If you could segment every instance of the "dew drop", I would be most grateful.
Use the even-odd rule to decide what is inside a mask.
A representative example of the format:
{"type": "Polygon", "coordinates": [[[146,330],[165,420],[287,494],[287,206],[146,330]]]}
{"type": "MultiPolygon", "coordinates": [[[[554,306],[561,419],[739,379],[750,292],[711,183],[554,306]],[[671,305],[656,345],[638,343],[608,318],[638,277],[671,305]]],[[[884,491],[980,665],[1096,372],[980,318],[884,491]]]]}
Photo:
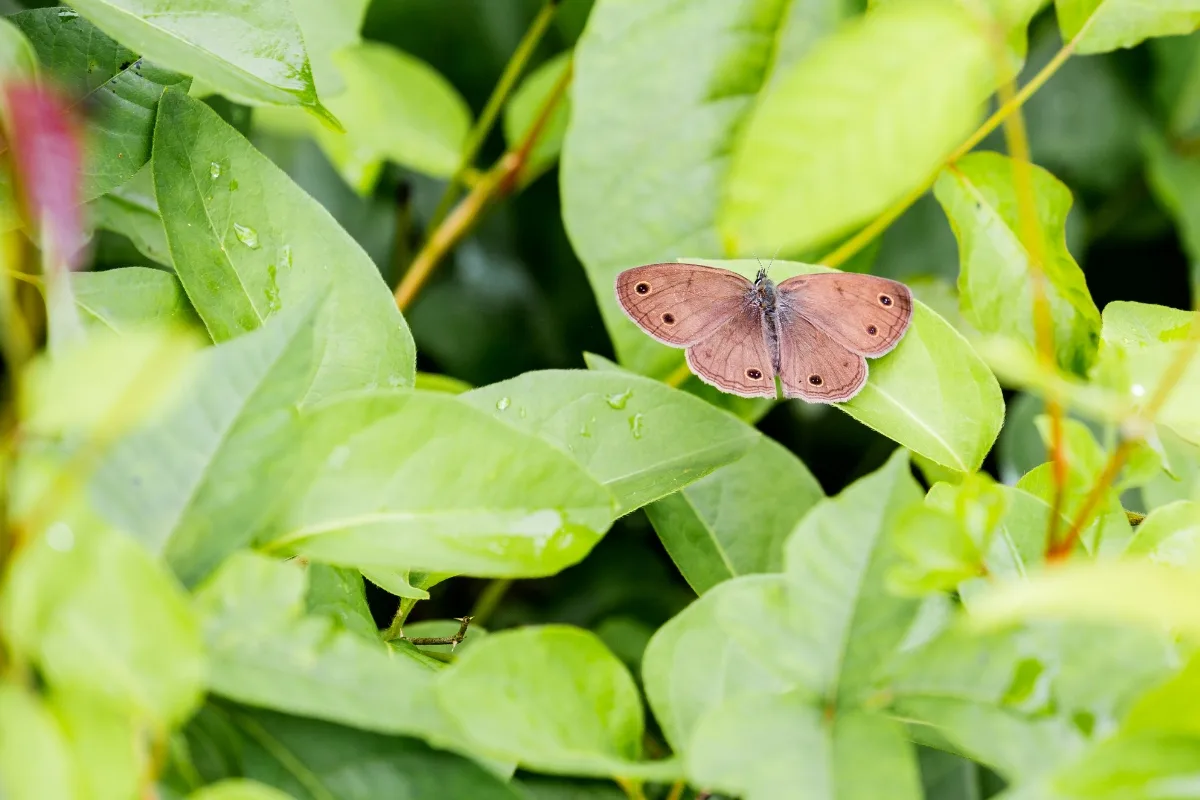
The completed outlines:
{"type": "Polygon", "coordinates": [[[390,375],[388,378],[388,383],[389,387],[393,388],[397,388],[403,385],[403,378],[398,375],[390,375]]]}
{"type": "Polygon", "coordinates": [[[500,398],[496,403],[497,410],[502,411],[506,410],[510,405],[510,399],[506,396],[500,398]]]}
{"type": "Polygon", "coordinates": [[[1132,394],[1137,397],[1141,397],[1145,395],[1145,389],[1142,385],[1138,384],[1134,384],[1131,388],[1132,394]]]}
{"type": "Polygon", "coordinates": [[[210,171],[209,169],[210,178],[214,180],[218,179],[220,177],[222,170],[221,165],[217,162],[210,162],[210,171]]]}
{"type": "Polygon", "coordinates": [[[520,407],[518,410],[519,417],[523,419],[526,418],[527,412],[525,407],[520,407]]]}
{"type": "Polygon", "coordinates": [[[280,261],[285,268],[289,270],[293,268],[293,255],[291,245],[283,245],[280,249],[280,261]]]}
{"type": "Polygon", "coordinates": [[[257,231],[253,228],[236,223],[234,223],[234,229],[237,239],[246,246],[252,249],[258,249],[259,245],[259,240],[257,231]]]}
{"type": "Polygon", "coordinates": [[[588,428],[587,424],[582,424],[580,430],[579,435],[584,438],[591,438],[592,435],[588,428]]]}
{"type": "Polygon", "coordinates": [[[281,308],[280,293],[277,281],[277,270],[274,264],[268,266],[269,283],[266,289],[265,293],[268,304],[267,308],[268,314],[278,312],[281,308]]]}
{"type": "Polygon", "coordinates": [[[238,180],[230,180],[229,187],[230,191],[237,191],[239,187],[238,180]]]}
{"type": "Polygon", "coordinates": [[[58,11],[58,18],[75,18],[79,16],[78,12],[71,10],[58,11]]]}
{"type": "Polygon", "coordinates": [[[628,389],[621,393],[610,394],[606,398],[607,403],[613,410],[621,410],[625,408],[628,401],[632,395],[632,389],[628,389]]]}
{"type": "Polygon", "coordinates": [[[644,430],[643,417],[642,413],[637,413],[629,418],[629,424],[632,435],[636,439],[640,439],[644,430]]]}

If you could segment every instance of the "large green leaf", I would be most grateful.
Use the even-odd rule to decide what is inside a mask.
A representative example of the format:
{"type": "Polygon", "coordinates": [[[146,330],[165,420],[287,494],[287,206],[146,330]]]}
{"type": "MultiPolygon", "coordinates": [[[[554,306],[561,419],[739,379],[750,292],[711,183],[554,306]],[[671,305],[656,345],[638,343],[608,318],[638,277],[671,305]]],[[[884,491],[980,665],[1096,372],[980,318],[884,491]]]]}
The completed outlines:
{"type": "MultiPolygon", "coordinates": [[[[1036,348],[1031,245],[1021,223],[1013,160],[996,153],[982,152],[969,155],[943,171],[933,191],[945,210],[958,239],[961,265],[958,282],[963,315],[981,333],[1015,337],[1036,348]]],[[[1038,250],[1045,296],[1049,305],[1057,364],[1067,370],[1083,375],[1094,358],[1099,339],[1100,314],[1087,289],[1083,273],[1067,249],[1065,235],[1067,213],[1072,201],[1070,191],[1048,172],[1030,164],[1031,176],[1041,242],[1038,250]]]]}
{"type": "Polygon", "coordinates": [[[518,429],[536,435],[570,455],[615,497],[621,514],[668,495],[740,457],[761,438],[755,429],[693,396],[648,379],[616,371],[561,371],[539,371],[463,393],[459,399],[518,429]]]}
{"type": "Polygon", "coordinates": [[[1099,53],[1133,46],[1148,38],[1189,33],[1200,26],[1200,8],[1194,0],[1055,0],[1058,18],[1064,42],[1080,36],[1076,51],[1081,54],[1099,53]]]}
{"type": "Polygon", "coordinates": [[[638,372],[662,378],[682,363],[682,356],[644,335],[617,307],[613,289],[616,273],[634,265],[689,256],[735,255],[723,248],[716,221],[722,186],[728,170],[728,154],[760,93],[844,17],[842,0],[780,0],[750,5],[719,0],[699,0],[683,4],[666,0],[602,0],[595,5],[576,50],[571,119],[564,144],[561,169],[564,220],[574,246],[584,264],[621,363],[638,372]]]}
{"type": "Polygon", "coordinates": [[[461,657],[457,663],[440,675],[436,683],[439,702],[464,730],[479,753],[514,761],[532,770],[559,774],[676,777],[679,766],[669,762],[640,762],[643,732],[642,704],[632,677],[618,659],[590,632],[564,626],[544,626],[492,634],[461,657]]]}
{"type": "Polygon", "coordinates": [[[770,800],[786,796],[797,787],[804,787],[804,797],[814,800],[873,800],[884,796],[898,800],[919,800],[923,797],[917,764],[910,744],[906,741],[902,726],[886,717],[853,711],[836,714],[831,721],[799,695],[787,694],[780,696],[757,696],[743,703],[727,705],[705,719],[688,756],[691,782],[750,800],[770,800]]]}
{"type": "Polygon", "coordinates": [[[306,449],[294,458],[311,475],[290,494],[290,501],[259,539],[263,548],[346,566],[512,577],[552,574],[583,558],[608,527],[615,513],[612,495],[567,455],[534,436],[519,432],[443,392],[363,393],[327,403],[314,410],[302,431],[306,449]]]}
{"type": "Polygon", "coordinates": [[[728,250],[771,253],[780,247],[791,253],[823,244],[877,214],[928,177],[980,119],[983,103],[993,88],[994,74],[986,32],[956,3],[891,3],[848,25],[817,48],[778,83],[757,108],[735,147],[721,215],[728,250]]]}
{"type": "Polygon", "coordinates": [[[261,326],[266,319],[283,309],[327,297],[320,321],[324,342],[320,366],[308,402],[338,391],[383,386],[412,386],[415,373],[415,352],[411,334],[371,259],[316,201],[308,196],[206,105],[179,92],[167,91],[160,104],[153,159],[155,189],[176,270],[197,311],[218,343],[261,326]]]}
{"type": "Polygon", "coordinates": [[[1150,513],[1137,528],[1136,534],[1127,549],[1130,554],[1145,555],[1154,561],[1179,567],[1200,568],[1200,502],[1181,500],[1157,508],[1150,513]]]}
{"type": "MultiPolygon", "coordinates": [[[[860,393],[839,407],[856,419],[931,460],[961,473],[977,470],[995,440],[1003,423],[1004,411],[999,384],[963,336],[928,307],[917,300],[911,326],[895,350],[882,358],[869,360],[869,380],[860,393]]],[[[794,262],[774,262],[772,276],[779,281],[797,274],[829,271],[824,267],[794,262]]],[[[757,269],[757,261],[700,261],[748,275],[757,269]]]]}
{"type": "Polygon", "coordinates": [[[718,615],[726,598],[743,591],[774,592],[782,587],[783,578],[778,575],[752,575],[721,582],[656,631],[646,649],[643,660],[643,677],[647,698],[658,722],[674,752],[685,752],[702,718],[725,702],[735,705],[743,698],[760,693],[776,694],[787,690],[788,682],[763,668],[740,642],[734,638],[719,624],[718,615]],[[720,671],[714,670],[714,665],[721,665],[720,671]]]}
{"type": "Polygon", "coordinates": [[[133,176],[149,159],[157,103],[166,87],[174,86],[186,92],[191,78],[144,61],[138,55],[110,38],[85,19],[63,7],[28,10],[7,17],[25,33],[37,53],[44,75],[51,77],[81,102],[88,103],[88,121],[80,198],[90,200],[118,186],[133,176]]]}
{"type": "Polygon", "coordinates": [[[38,538],[23,548],[9,576],[0,607],[9,640],[22,652],[35,660],[48,684],[56,690],[101,704],[154,726],[168,728],[186,718],[200,702],[204,682],[205,662],[199,626],[183,592],[171,576],[132,539],[113,531],[69,525],[61,520],[50,525],[38,538]]]}
{"type": "Polygon", "coordinates": [[[438,712],[428,696],[433,690],[434,672],[405,650],[391,651],[380,641],[371,642],[336,625],[328,616],[304,616],[306,575],[298,566],[243,552],[230,557],[212,577],[199,587],[195,598],[211,660],[209,687],[213,693],[250,705],[340,723],[376,732],[415,735],[446,743],[454,741],[454,726],[438,712]]]}
{"type": "Polygon", "coordinates": [[[128,267],[98,272],[74,273],[71,278],[75,302],[79,306],[85,326],[120,333],[146,325],[175,325],[202,330],[202,325],[191,306],[177,277],[167,271],[141,267],[128,267]]]}
{"type": "Polygon", "coordinates": [[[358,44],[361,40],[360,31],[370,0],[342,0],[337,3],[330,3],[325,0],[291,0],[290,5],[299,25],[312,69],[313,78],[318,95],[324,100],[341,94],[346,87],[333,61],[335,54],[344,48],[358,44]]]}
{"type": "Polygon", "coordinates": [[[782,571],[783,563],[783,544],[802,517],[823,495],[820,485],[800,460],[772,439],[764,436],[741,458],[693,484],[646,507],[647,514],[665,548],[691,587],[700,595],[722,581],[744,574],[782,571]]]}
{"type": "Polygon", "coordinates": [[[72,758],[77,766],[77,774],[84,787],[81,794],[86,797],[136,797],[139,780],[151,768],[150,756],[143,744],[145,724],[126,710],[120,710],[77,693],[66,693],[55,691],[48,697],[48,704],[62,729],[72,758]]]}
{"type": "Polygon", "coordinates": [[[379,639],[379,631],[373,620],[367,601],[363,576],[355,570],[333,567],[322,564],[310,564],[308,568],[308,590],[306,598],[306,610],[313,615],[323,614],[336,620],[346,629],[373,641],[379,639]]]}
{"type": "Polygon", "coordinates": [[[289,0],[75,0],[72,5],[104,32],[135,52],[213,87],[238,102],[252,104],[300,105],[327,116],[318,98],[302,33],[289,0]]]}
{"type": "MultiPolygon", "coordinates": [[[[205,746],[209,728],[217,727],[236,736],[238,762],[227,766],[228,771],[278,787],[297,800],[371,800],[401,796],[407,800],[438,800],[461,797],[482,800],[517,800],[516,792],[477,764],[453,754],[432,748],[419,740],[378,734],[321,721],[223,703],[205,708],[188,733],[194,749],[205,746]]],[[[200,773],[208,778],[208,769],[200,773]]]]}
{"type": "Polygon", "coordinates": [[[278,487],[295,465],[286,454],[297,445],[296,406],[312,384],[320,342],[314,342],[313,309],[297,308],[281,315],[258,331],[201,353],[194,390],[173,411],[151,427],[134,433],[117,443],[93,479],[92,494],[98,509],[152,550],[164,553],[176,572],[189,585],[207,573],[232,551],[248,542],[268,513],[278,487]]]}
{"type": "Polygon", "coordinates": [[[8,800],[73,800],[77,798],[74,773],[75,767],[62,731],[51,714],[32,692],[17,684],[5,681],[0,683],[0,759],[0,787],[8,800]]]}

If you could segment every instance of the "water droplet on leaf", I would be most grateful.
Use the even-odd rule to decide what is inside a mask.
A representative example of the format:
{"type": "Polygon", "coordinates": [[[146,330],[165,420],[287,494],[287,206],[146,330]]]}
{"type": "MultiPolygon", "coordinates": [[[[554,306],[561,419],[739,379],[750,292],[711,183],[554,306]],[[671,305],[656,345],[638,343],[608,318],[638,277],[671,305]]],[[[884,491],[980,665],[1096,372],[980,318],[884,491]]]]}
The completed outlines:
{"type": "Polygon", "coordinates": [[[610,394],[605,398],[608,405],[615,410],[621,410],[625,408],[628,401],[632,395],[632,389],[628,389],[621,393],[610,394]]]}
{"type": "Polygon", "coordinates": [[[230,191],[237,191],[239,187],[238,180],[231,180],[229,186],[230,191]]]}
{"type": "Polygon", "coordinates": [[[234,228],[235,234],[239,241],[251,249],[258,249],[259,245],[259,240],[257,232],[254,228],[242,225],[238,223],[234,223],[234,228]]]}
{"type": "Polygon", "coordinates": [[[293,268],[293,255],[291,245],[283,245],[280,249],[280,260],[285,268],[289,270],[293,268]]]}
{"type": "Polygon", "coordinates": [[[510,404],[510,399],[507,397],[502,397],[496,402],[496,406],[497,410],[502,411],[506,410],[510,404]]]}
{"type": "Polygon", "coordinates": [[[641,413],[637,413],[629,418],[630,431],[635,439],[640,439],[644,429],[643,420],[643,416],[641,413]]]}
{"type": "Polygon", "coordinates": [[[220,164],[214,161],[210,163],[210,171],[209,169],[210,178],[214,180],[218,179],[220,177],[222,169],[220,164]]]}

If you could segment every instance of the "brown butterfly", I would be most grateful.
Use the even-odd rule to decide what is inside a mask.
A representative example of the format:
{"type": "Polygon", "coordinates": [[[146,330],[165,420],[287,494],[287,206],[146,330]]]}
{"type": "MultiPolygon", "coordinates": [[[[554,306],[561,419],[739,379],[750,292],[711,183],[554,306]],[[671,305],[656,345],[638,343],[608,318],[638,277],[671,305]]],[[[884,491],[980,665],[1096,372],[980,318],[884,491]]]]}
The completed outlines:
{"type": "Polygon", "coordinates": [[[729,270],[682,263],[658,263],[625,270],[616,277],[616,298],[627,315],[648,334],[665,344],[686,349],[688,367],[702,380],[726,392],[746,397],[776,397],[775,376],[780,377],[785,395],[816,403],[844,402],[856,395],[867,381],[868,368],[864,357],[879,357],[893,349],[904,335],[912,319],[912,296],[909,288],[899,282],[863,274],[835,272],[799,275],[775,284],[761,268],[754,282],[729,270]]]}

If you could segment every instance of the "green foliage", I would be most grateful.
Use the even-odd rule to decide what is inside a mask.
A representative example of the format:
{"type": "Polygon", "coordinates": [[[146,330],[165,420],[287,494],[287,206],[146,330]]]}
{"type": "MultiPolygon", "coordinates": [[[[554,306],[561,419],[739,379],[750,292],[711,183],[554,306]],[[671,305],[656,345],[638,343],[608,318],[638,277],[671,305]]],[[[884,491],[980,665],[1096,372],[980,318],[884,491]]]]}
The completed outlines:
{"type": "Polygon", "coordinates": [[[22,118],[7,91],[30,77],[60,88],[78,122],[79,172],[30,171],[0,146],[0,707],[0,797],[15,800],[341,800],[803,798],[818,800],[1117,800],[1193,796],[1200,745],[1200,330],[1190,293],[1200,286],[1200,9],[1193,0],[768,0],[378,1],[78,0],[67,7],[0,0],[0,126],[6,143],[22,118]],[[624,268],[679,259],[782,280],[835,267],[904,280],[915,295],[913,322],[895,350],[871,361],[865,389],[836,407],[729,396],[689,375],[682,351],[647,338],[618,310],[612,284],[624,268]],[[69,274],[47,256],[47,226],[80,217],[73,241],[90,243],[69,274]],[[1051,342],[1035,330],[1044,309],[1051,342]]]}

